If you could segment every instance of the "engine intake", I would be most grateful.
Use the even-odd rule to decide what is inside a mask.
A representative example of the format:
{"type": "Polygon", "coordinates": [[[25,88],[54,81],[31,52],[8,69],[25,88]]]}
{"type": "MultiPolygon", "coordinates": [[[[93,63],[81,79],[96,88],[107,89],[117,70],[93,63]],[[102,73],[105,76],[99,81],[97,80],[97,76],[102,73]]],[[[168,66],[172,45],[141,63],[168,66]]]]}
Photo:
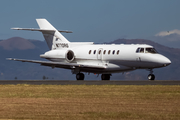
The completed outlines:
{"type": "Polygon", "coordinates": [[[66,54],[66,59],[68,62],[72,62],[73,61],[75,57],[74,56],[74,52],[72,50],[68,50],[66,54]]]}

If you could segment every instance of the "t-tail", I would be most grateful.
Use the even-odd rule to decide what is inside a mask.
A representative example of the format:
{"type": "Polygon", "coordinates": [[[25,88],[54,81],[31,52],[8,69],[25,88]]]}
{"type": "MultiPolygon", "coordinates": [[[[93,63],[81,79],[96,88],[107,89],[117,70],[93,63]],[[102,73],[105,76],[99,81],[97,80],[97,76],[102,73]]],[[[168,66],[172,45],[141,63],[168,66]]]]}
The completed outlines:
{"type": "Polygon", "coordinates": [[[59,31],[55,28],[45,19],[36,19],[37,22],[40,28],[41,29],[29,28],[13,28],[11,29],[22,30],[38,31],[42,32],[43,35],[45,39],[50,50],[53,50],[59,48],[59,49],[69,47],[65,45],[69,45],[66,43],[70,43],[60,32],[72,33],[70,32],[72,31],[59,31]]]}
{"type": "Polygon", "coordinates": [[[55,28],[45,19],[36,19],[37,22],[40,28],[41,29],[44,31],[41,31],[48,45],[49,49],[55,49],[64,45],[67,45],[64,43],[69,43],[69,41],[55,28]]]}

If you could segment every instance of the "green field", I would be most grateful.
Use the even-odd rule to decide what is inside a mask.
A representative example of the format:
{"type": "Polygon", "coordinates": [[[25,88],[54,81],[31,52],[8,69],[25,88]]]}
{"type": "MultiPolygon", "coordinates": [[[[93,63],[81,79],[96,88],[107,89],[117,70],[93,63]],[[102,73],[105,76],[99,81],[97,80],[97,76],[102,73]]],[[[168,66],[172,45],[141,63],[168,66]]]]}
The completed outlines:
{"type": "Polygon", "coordinates": [[[119,120],[134,119],[153,120],[151,119],[159,120],[180,119],[180,86],[172,85],[165,86],[157,85],[154,86],[150,85],[141,86],[129,85],[28,85],[0,85],[0,119],[54,119],[70,119],[75,120],[94,119],[105,120],[103,119],[111,120],[115,119],[119,120]]]}

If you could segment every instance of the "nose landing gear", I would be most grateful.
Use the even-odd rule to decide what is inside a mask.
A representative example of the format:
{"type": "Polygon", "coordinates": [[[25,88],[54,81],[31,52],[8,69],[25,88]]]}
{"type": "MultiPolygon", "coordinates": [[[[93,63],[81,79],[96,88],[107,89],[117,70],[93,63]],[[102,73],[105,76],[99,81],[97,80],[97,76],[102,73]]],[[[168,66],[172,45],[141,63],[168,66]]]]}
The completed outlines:
{"type": "Polygon", "coordinates": [[[154,80],[155,79],[155,75],[153,74],[149,74],[148,77],[149,80],[154,80]]]}
{"type": "Polygon", "coordinates": [[[155,80],[155,75],[153,74],[153,70],[151,68],[150,71],[149,69],[150,73],[148,76],[148,80],[155,80]]]}

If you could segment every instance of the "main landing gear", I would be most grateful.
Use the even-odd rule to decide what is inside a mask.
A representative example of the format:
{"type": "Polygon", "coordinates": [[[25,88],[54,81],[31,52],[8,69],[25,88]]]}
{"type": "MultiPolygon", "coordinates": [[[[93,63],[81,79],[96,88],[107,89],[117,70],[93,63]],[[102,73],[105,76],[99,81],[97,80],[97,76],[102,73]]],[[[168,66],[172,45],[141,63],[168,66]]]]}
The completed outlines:
{"type": "MultiPolygon", "coordinates": [[[[76,79],[79,80],[84,80],[85,76],[83,73],[77,73],[76,75],[76,79]]],[[[111,74],[102,74],[101,77],[102,80],[110,80],[110,78],[111,74]]]]}
{"type": "Polygon", "coordinates": [[[102,74],[101,77],[102,80],[110,80],[110,78],[111,74],[102,74]]]}
{"type": "Polygon", "coordinates": [[[151,69],[149,70],[150,72],[149,76],[148,74],[148,79],[151,80],[155,80],[155,75],[153,74],[153,70],[151,69]]]}
{"type": "Polygon", "coordinates": [[[80,73],[76,74],[76,79],[79,80],[84,80],[84,76],[85,77],[83,73],[80,73]]]}

